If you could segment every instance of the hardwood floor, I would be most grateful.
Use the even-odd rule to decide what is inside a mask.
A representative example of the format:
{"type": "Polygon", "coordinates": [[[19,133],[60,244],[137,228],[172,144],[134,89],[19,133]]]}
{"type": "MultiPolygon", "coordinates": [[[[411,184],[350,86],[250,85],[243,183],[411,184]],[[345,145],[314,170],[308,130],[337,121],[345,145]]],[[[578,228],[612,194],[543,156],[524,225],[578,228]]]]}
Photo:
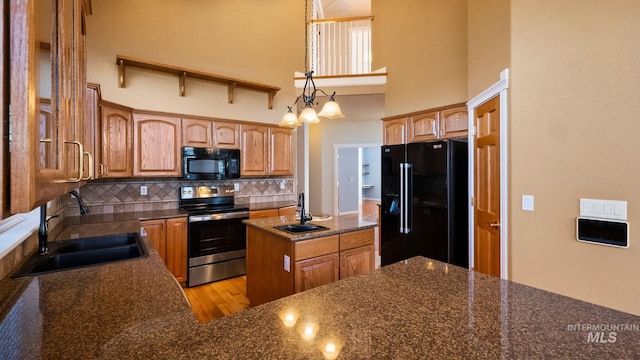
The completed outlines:
{"type": "Polygon", "coordinates": [[[185,287],[184,291],[198,320],[203,323],[218,318],[245,310],[249,307],[249,301],[246,295],[246,276],[242,276],[189,288],[185,287]]]}
{"type": "Polygon", "coordinates": [[[363,200],[362,203],[362,218],[367,221],[373,222],[377,222],[378,220],[378,204],[379,202],[375,200],[363,200]]]}

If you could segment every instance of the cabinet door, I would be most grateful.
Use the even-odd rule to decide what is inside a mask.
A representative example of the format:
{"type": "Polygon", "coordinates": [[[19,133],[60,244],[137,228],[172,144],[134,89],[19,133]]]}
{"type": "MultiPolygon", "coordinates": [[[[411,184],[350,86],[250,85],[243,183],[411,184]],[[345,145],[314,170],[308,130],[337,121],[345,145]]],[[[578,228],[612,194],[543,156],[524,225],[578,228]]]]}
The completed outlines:
{"type": "Polygon", "coordinates": [[[216,148],[240,149],[240,125],[237,123],[228,122],[214,121],[214,140],[216,148]]]}
{"type": "Polygon", "coordinates": [[[270,155],[269,168],[269,174],[277,176],[286,175],[293,175],[293,130],[284,128],[275,128],[273,127],[269,129],[270,138],[269,151],[270,155]]]}
{"type": "Polygon", "coordinates": [[[133,176],[181,176],[181,122],[179,118],[149,114],[133,113],[134,125],[134,167],[133,176]]]}
{"type": "Polygon", "coordinates": [[[242,124],[241,127],[242,144],[241,153],[241,176],[264,176],[268,175],[268,127],[264,126],[248,125],[242,124]]]}
{"type": "MultiPolygon", "coordinates": [[[[6,57],[9,62],[6,73],[12,79],[8,83],[11,108],[11,125],[12,136],[9,171],[11,188],[21,190],[10,192],[11,213],[27,212],[38,206],[79,186],[85,174],[80,171],[83,162],[81,149],[83,130],[82,126],[86,85],[84,49],[84,35],[80,26],[84,17],[81,0],[66,1],[46,0],[11,1],[11,19],[5,23],[11,35],[11,46],[5,46],[6,57]],[[41,104],[48,101],[51,110],[39,108],[41,104]]],[[[6,8],[5,15],[10,13],[6,8]]]]}
{"type": "Polygon", "coordinates": [[[166,247],[165,220],[160,219],[158,220],[149,220],[141,221],[141,224],[144,228],[148,238],[150,239],[154,247],[161,257],[162,261],[166,263],[166,247]]]}
{"type": "Polygon", "coordinates": [[[440,134],[441,138],[461,137],[468,136],[468,117],[467,106],[455,108],[441,111],[440,118],[441,129],[440,134]]]}
{"type": "Polygon", "coordinates": [[[409,142],[414,142],[429,141],[438,139],[438,136],[440,128],[439,112],[431,112],[412,116],[408,118],[409,134],[409,142]]]}
{"type": "Polygon", "coordinates": [[[102,136],[101,141],[101,152],[97,172],[99,177],[106,178],[110,178],[131,177],[133,173],[132,160],[132,116],[131,112],[124,109],[117,108],[103,104],[101,107],[101,132],[102,136]]]}
{"type": "Polygon", "coordinates": [[[186,282],[187,276],[187,218],[183,217],[166,219],[166,265],[169,270],[179,282],[186,282]]]}
{"type": "Polygon", "coordinates": [[[399,119],[387,120],[383,122],[383,139],[384,145],[404,144],[406,140],[406,136],[407,132],[406,126],[407,122],[406,118],[401,118],[399,119]]]}
{"type": "Polygon", "coordinates": [[[212,147],[212,131],[213,126],[211,121],[205,120],[182,118],[182,146],[197,147],[206,147],[204,148],[212,147]]]}
{"type": "Polygon", "coordinates": [[[342,251],[340,253],[340,279],[344,279],[353,276],[368,273],[374,269],[374,244],[342,251]]]}
{"type": "Polygon", "coordinates": [[[294,292],[296,293],[334,282],[339,279],[339,258],[337,253],[333,253],[305,260],[295,262],[294,267],[294,292]]]}

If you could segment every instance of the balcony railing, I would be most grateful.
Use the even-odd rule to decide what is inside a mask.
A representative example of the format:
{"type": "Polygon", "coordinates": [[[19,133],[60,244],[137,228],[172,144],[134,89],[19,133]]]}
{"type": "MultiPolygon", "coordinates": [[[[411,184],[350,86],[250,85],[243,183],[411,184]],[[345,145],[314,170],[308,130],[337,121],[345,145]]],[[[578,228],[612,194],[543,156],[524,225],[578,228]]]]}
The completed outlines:
{"type": "Polygon", "coordinates": [[[314,20],[309,23],[310,28],[309,35],[309,57],[310,61],[309,68],[314,71],[314,76],[334,76],[364,74],[371,74],[371,24],[374,17],[357,17],[353,18],[325,19],[314,20]]]}

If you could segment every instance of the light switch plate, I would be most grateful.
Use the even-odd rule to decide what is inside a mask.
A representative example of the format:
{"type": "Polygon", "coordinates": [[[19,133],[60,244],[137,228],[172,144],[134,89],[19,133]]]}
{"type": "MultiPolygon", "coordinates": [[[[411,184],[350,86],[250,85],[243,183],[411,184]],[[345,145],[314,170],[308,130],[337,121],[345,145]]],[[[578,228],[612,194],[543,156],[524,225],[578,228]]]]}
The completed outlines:
{"type": "Polygon", "coordinates": [[[146,185],[142,185],[140,188],[140,195],[142,196],[146,196],[147,194],[147,187],[146,185]]]}
{"type": "Polygon", "coordinates": [[[627,201],[592,199],[580,198],[580,216],[583,217],[618,220],[627,221],[627,201]]]}
{"type": "Polygon", "coordinates": [[[534,196],[532,195],[522,195],[522,210],[527,211],[534,211],[534,196]]]}
{"type": "Polygon", "coordinates": [[[234,183],[234,191],[239,191],[239,185],[238,183],[234,183]]]}

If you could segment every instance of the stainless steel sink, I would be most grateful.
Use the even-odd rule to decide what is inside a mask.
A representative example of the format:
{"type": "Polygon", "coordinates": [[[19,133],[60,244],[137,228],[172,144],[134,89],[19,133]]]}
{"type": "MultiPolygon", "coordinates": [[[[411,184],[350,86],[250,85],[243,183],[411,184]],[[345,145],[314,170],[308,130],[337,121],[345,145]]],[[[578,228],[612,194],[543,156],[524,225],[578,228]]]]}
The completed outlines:
{"type": "Polygon", "coordinates": [[[286,225],[273,226],[276,229],[290,233],[297,234],[318,231],[327,230],[330,228],[322,226],[313,224],[290,224],[286,225]]]}
{"type": "Polygon", "coordinates": [[[34,254],[12,277],[18,277],[41,274],[65,270],[92,266],[138,258],[148,256],[139,234],[135,233],[122,234],[66,240],[51,242],[49,253],[44,255],[34,254]]]}

